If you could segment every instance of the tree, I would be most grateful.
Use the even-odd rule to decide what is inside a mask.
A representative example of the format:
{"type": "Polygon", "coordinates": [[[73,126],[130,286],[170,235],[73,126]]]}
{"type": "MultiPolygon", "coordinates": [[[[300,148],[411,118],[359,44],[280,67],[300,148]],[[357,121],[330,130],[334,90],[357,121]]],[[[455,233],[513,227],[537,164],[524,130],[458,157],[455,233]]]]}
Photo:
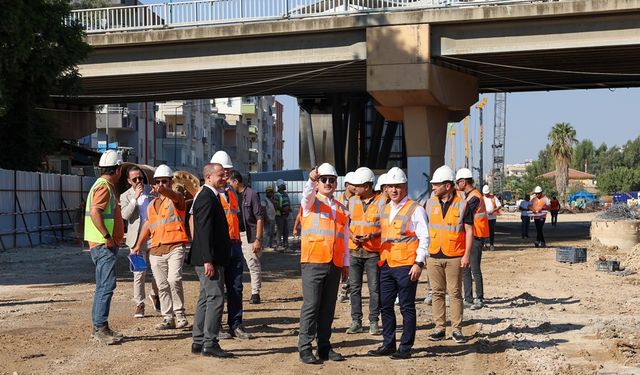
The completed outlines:
{"type": "Polygon", "coordinates": [[[580,170],[588,172],[590,171],[593,172],[594,165],[597,163],[596,158],[596,150],[591,140],[587,139],[581,141],[576,145],[571,163],[571,167],[577,170],[580,170]]]}
{"type": "Polygon", "coordinates": [[[598,178],[598,190],[604,194],[612,194],[618,192],[640,190],[640,168],[619,167],[603,172],[598,178]]]}
{"type": "Polygon", "coordinates": [[[556,179],[556,188],[560,197],[560,201],[564,202],[566,199],[566,192],[568,184],[568,170],[573,154],[573,145],[578,142],[575,137],[576,133],[575,129],[568,123],[556,123],[550,131],[548,138],[551,142],[551,153],[555,159],[556,179]]]}
{"type": "Polygon", "coordinates": [[[51,121],[37,109],[46,106],[51,94],[70,95],[79,93],[80,81],[76,64],[86,57],[91,48],[83,41],[84,34],[80,25],[67,21],[70,13],[68,0],[23,0],[4,2],[0,10],[0,102],[0,137],[3,141],[3,151],[0,155],[0,167],[12,169],[37,170],[40,165],[43,157],[56,143],[55,133],[51,121]]]}

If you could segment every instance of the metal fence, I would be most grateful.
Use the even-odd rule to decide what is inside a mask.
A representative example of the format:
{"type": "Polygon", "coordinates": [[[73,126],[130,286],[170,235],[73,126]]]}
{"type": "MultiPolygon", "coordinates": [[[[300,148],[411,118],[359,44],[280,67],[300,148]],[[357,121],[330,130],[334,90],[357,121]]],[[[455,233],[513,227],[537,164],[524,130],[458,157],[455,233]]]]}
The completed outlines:
{"type": "Polygon", "coordinates": [[[96,178],[89,177],[6,170],[0,169],[0,250],[13,248],[39,245],[79,239],[81,235],[79,224],[84,220],[84,208],[83,203],[87,194],[96,178]]]}
{"type": "Polygon", "coordinates": [[[331,16],[360,13],[400,11],[406,10],[487,5],[496,4],[527,3],[545,0],[199,0],[193,1],[79,10],[73,10],[69,20],[79,22],[87,33],[101,33],[119,31],[146,30],[169,27],[179,27],[282,19],[331,16]]]}

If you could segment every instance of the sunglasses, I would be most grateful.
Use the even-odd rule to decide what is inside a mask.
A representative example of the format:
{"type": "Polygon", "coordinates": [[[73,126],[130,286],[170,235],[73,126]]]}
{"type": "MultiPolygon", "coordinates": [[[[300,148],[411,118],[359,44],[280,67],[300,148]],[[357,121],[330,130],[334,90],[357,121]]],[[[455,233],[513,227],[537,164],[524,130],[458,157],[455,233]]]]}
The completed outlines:
{"type": "Polygon", "coordinates": [[[327,184],[332,184],[336,183],[336,178],[334,177],[320,177],[319,179],[322,183],[327,184]]]}
{"type": "Polygon", "coordinates": [[[172,180],[168,179],[158,179],[153,182],[156,184],[167,184],[172,180]]]}
{"type": "Polygon", "coordinates": [[[144,181],[143,177],[135,177],[131,179],[133,182],[142,182],[144,181]]]}

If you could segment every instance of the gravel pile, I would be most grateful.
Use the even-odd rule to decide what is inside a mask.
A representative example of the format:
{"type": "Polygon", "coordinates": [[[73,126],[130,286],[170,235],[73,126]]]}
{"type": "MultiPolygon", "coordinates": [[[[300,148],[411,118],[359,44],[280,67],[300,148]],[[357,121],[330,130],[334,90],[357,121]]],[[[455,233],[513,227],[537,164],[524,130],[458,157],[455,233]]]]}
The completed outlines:
{"type": "Polygon", "coordinates": [[[617,220],[640,220],[640,210],[637,208],[631,208],[626,205],[622,204],[613,204],[609,209],[604,211],[597,216],[597,219],[610,221],[617,220]]]}

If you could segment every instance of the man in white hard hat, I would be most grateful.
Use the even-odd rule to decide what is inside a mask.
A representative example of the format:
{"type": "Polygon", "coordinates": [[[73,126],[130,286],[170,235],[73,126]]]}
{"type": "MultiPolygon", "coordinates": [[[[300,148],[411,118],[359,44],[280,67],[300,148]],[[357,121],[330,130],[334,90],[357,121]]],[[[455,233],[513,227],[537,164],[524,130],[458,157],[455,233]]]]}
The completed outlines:
{"type": "MultiPolygon", "coordinates": [[[[145,178],[141,169],[137,166],[132,166],[127,171],[127,181],[130,186],[120,197],[120,204],[123,218],[128,222],[126,239],[126,243],[129,248],[133,248],[137,241],[140,230],[146,221],[147,208],[149,204],[153,199],[150,185],[145,184],[145,178]]],[[[146,271],[133,272],[133,291],[135,307],[134,318],[143,318],[145,315],[145,287],[146,271]]],[[[157,312],[160,313],[160,301],[158,295],[158,291],[155,279],[152,279],[152,287],[153,293],[149,296],[157,312]]],[[[148,247],[146,242],[140,247],[144,257],[148,262],[148,247]]]]}
{"type": "Polygon", "coordinates": [[[544,225],[546,220],[546,216],[550,206],[550,202],[549,198],[544,195],[541,186],[536,186],[534,190],[534,196],[531,200],[530,204],[530,208],[533,217],[536,230],[536,242],[534,243],[535,247],[545,248],[546,244],[543,232],[544,225]]]}
{"type": "Polygon", "coordinates": [[[489,225],[489,250],[492,251],[494,250],[495,226],[497,219],[497,215],[501,207],[501,204],[499,200],[496,196],[492,194],[490,189],[488,185],[484,185],[482,191],[483,199],[486,209],[489,225]]]}
{"type": "Polygon", "coordinates": [[[160,303],[163,320],[155,329],[163,330],[188,327],[188,322],[185,314],[182,272],[186,247],[189,241],[185,226],[186,205],[184,196],[172,190],[173,178],[173,171],[166,165],[162,164],[156,168],[152,193],[157,196],[149,205],[147,209],[147,219],[142,228],[136,245],[130,250],[134,253],[139,253],[146,242],[148,237],[151,236],[150,242],[149,259],[153,275],[159,290],[160,303]]]}
{"type": "Polygon", "coordinates": [[[460,168],[456,174],[456,183],[458,190],[464,193],[467,209],[474,214],[473,233],[473,241],[470,258],[470,267],[463,270],[464,297],[464,307],[474,310],[483,307],[483,278],[481,270],[481,261],[484,244],[489,235],[489,223],[483,197],[481,193],[474,187],[474,182],[471,170],[464,168],[460,168]],[[476,292],[476,299],[473,298],[472,282],[475,282],[476,292]]]}
{"type": "Polygon", "coordinates": [[[443,340],[446,336],[445,327],[446,319],[445,292],[450,296],[452,339],[458,343],[466,342],[466,337],[462,334],[461,327],[463,312],[463,305],[461,285],[463,269],[469,267],[473,235],[474,216],[472,211],[467,208],[467,203],[460,195],[456,194],[454,173],[449,166],[442,166],[435,171],[431,180],[433,195],[427,203],[426,208],[429,226],[430,241],[428,249],[427,271],[433,292],[432,309],[432,314],[435,321],[435,330],[428,338],[433,341],[443,340]]]}
{"type": "Polygon", "coordinates": [[[363,276],[366,271],[369,294],[369,333],[378,336],[381,332],[378,324],[380,311],[378,265],[381,243],[380,214],[386,204],[384,200],[380,203],[380,195],[374,192],[373,187],[375,176],[369,168],[361,167],[356,170],[351,178],[350,183],[354,186],[356,194],[350,198],[348,206],[351,220],[350,225],[351,237],[349,242],[350,260],[350,270],[349,281],[352,324],[346,332],[350,334],[361,333],[363,329],[362,322],[363,317],[362,306],[362,290],[363,276]]]}
{"type": "Polygon", "coordinates": [[[349,261],[348,240],[350,235],[348,223],[348,210],[334,197],[337,181],[336,169],[330,163],[325,163],[309,172],[309,179],[304,185],[301,203],[302,211],[301,250],[301,267],[303,298],[303,304],[301,308],[298,349],[301,363],[316,364],[324,360],[341,361],[345,358],[333,350],[330,341],[332,327],[335,311],[336,299],[340,280],[346,281],[349,273],[349,261]],[[317,339],[317,358],[312,351],[312,342],[317,339]]]}
{"type": "Polygon", "coordinates": [[[92,337],[102,343],[109,345],[117,343],[123,339],[123,335],[110,329],[108,320],[113,292],[116,286],[116,264],[118,249],[124,238],[124,224],[118,199],[116,195],[116,187],[121,175],[121,169],[122,159],[120,154],[113,150],[108,150],[102,154],[99,163],[101,176],[95,182],[89,192],[86,200],[84,230],[84,239],[89,245],[92,259],[96,267],[95,272],[96,286],[93,300],[92,313],[92,320],[93,324],[92,337]]]}
{"type": "Polygon", "coordinates": [[[415,341],[416,323],[416,315],[415,300],[418,282],[426,261],[429,235],[424,208],[417,202],[412,200],[408,197],[407,178],[404,172],[398,167],[393,167],[387,173],[385,178],[386,188],[390,201],[384,208],[380,216],[380,224],[382,233],[380,259],[378,263],[380,270],[380,286],[381,308],[383,331],[383,343],[379,348],[369,351],[370,356],[389,356],[393,359],[407,359],[411,357],[411,349],[415,341]],[[403,328],[399,346],[396,346],[396,317],[394,309],[394,302],[397,296],[399,300],[400,309],[403,319],[403,328]]]}
{"type": "Polygon", "coordinates": [[[288,225],[291,208],[290,198],[286,192],[286,185],[283,179],[278,179],[276,184],[277,186],[277,191],[275,195],[276,209],[276,221],[278,233],[277,237],[279,242],[280,248],[284,250],[288,249],[289,245],[288,243],[289,229],[288,225]]]}

